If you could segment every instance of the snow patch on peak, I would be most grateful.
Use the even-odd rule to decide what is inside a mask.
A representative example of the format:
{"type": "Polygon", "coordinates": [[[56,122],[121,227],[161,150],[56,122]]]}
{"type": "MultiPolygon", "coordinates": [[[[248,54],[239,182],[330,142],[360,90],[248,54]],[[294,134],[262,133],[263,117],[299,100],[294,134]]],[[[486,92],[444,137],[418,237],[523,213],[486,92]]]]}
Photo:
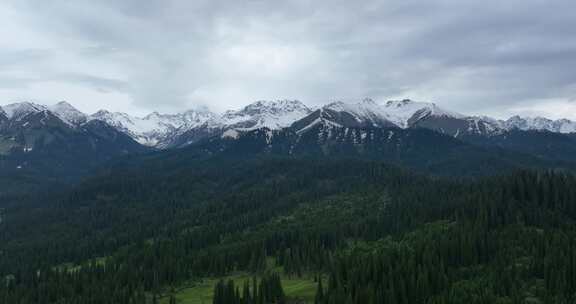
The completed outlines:
{"type": "Polygon", "coordinates": [[[245,108],[259,107],[278,108],[297,108],[302,107],[307,108],[301,101],[297,100],[281,99],[277,99],[279,100],[258,100],[247,106],[245,108]]]}
{"type": "Polygon", "coordinates": [[[301,102],[297,100],[277,100],[275,101],[257,101],[237,111],[228,111],[224,113],[220,119],[216,122],[220,128],[227,129],[252,130],[262,128],[267,128],[272,130],[276,130],[288,127],[294,122],[302,118],[311,113],[311,110],[301,102]]]}
{"type": "Polygon", "coordinates": [[[189,128],[198,126],[217,119],[217,115],[206,108],[195,110],[189,110],[179,115],[180,122],[182,123],[181,127],[189,128]]]}
{"type": "Polygon", "coordinates": [[[323,129],[337,128],[341,128],[343,126],[336,122],[326,119],[323,117],[322,108],[321,110],[320,108],[318,117],[305,126],[304,126],[295,132],[298,134],[302,134],[313,128],[318,125],[323,129]]]}
{"type": "Polygon", "coordinates": [[[566,119],[559,119],[554,122],[554,129],[558,131],[556,132],[563,133],[575,133],[576,131],[576,122],[566,119]]]}
{"type": "Polygon", "coordinates": [[[240,132],[236,130],[232,129],[229,129],[224,132],[221,137],[224,138],[238,139],[240,135],[240,132]]]}
{"type": "Polygon", "coordinates": [[[297,112],[310,112],[310,109],[301,102],[297,100],[276,100],[272,101],[260,100],[248,105],[239,111],[234,113],[240,113],[252,115],[265,114],[278,115],[282,115],[286,113],[297,112]]]}
{"type": "Polygon", "coordinates": [[[503,125],[509,130],[517,129],[526,131],[527,130],[532,130],[547,131],[559,133],[576,133],[576,122],[566,119],[552,120],[547,118],[541,117],[521,117],[516,115],[503,122],[503,125]]]}
{"type": "Polygon", "coordinates": [[[324,107],[323,109],[337,112],[346,113],[352,116],[357,123],[361,125],[371,125],[376,127],[383,126],[396,125],[391,118],[388,113],[385,112],[383,107],[371,99],[365,99],[356,103],[345,103],[341,101],[332,102],[324,107]]]}
{"type": "Polygon", "coordinates": [[[94,119],[103,121],[115,127],[119,127],[125,124],[131,124],[130,116],[124,113],[116,112],[112,112],[105,110],[101,110],[90,116],[91,119],[94,119]]]}
{"type": "Polygon", "coordinates": [[[322,109],[327,109],[335,111],[354,111],[356,105],[352,104],[348,104],[343,102],[344,101],[336,101],[332,102],[323,107],[322,109]]]}
{"type": "Polygon", "coordinates": [[[392,125],[402,128],[409,128],[413,123],[431,116],[440,117],[446,117],[458,119],[465,119],[468,117],[457,113],[445,110],[433,103],[425,102],[419,102],[408,99],[400,100],[392,100],[381,104],[371,99],[367,98],[358,102],[347,103],[340,101],[329,103],[322,109],[345,113],[352,116],[358,124],[365,125],[371,125],[375,127],[389,126],[392,125]]]}
{"type": "Polygon", "coordinates": [[[4,106],[3,108],[6,114],[9,119],[19,120],[24,117],[32,113],[42,112],[48,110],[45,106],[37,104],[30,102],[21,102],[19,103],[15,103],[4,106]]]}
{"type": "Polygon", "coordinates": [[[460,119],[466,118],[466,116],[461,114],[445,110],[439,107],[434,103],[413,101],[409,99],[403,99],[405,100],[396,101],[392,100],[387,102],[385,106],[386,111],[397,125],[403,128],[409,128],[409,121],[416,121],[429,116],[435,116],[448,117],[460,119]]]}
{"type": "Polygon", "coordinates": [[[47,108],[55,115],[63,121],[68,124],[73,126],[77,126],[81,124],[86,122],[88,119],[87,115],[81,112],[74,107],[66,101],[62,101],[58,103],[47,108]]]}
{"type": "Polygon", "coordinates": [[[105,110],[101,110],[90,116],[89,120],[101,120],[118,129],[124,133],[130,136],[141,144],[149,146],[161,146],[170,141],[172,137],[185,132],[193,128],[203,125],[216,118],[215,114],[206,110],[197,111],[191,110],[177,114],[163,114],[156,112],[151,113],[144,117],[136,117],[123,113],[117,112],[113,113],[105,110]]]}

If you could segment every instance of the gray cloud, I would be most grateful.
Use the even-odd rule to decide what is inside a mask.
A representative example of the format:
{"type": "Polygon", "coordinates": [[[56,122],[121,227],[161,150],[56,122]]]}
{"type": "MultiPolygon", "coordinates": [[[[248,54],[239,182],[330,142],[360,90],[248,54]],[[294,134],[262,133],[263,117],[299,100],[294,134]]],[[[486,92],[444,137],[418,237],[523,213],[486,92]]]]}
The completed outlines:
{"type": "MultiPolygon", "coordinates": [[[[543,114],[552,115],[559,104],[572,104],[576,96],[576,24],[573,14],[576,3],[566,0],[545,1],[541,0],[473,1],[451,0],[420,1],[414,0],[364,1],[265,1],[105,0],[101,1],[9,0],[3,5],[10,13],[5,16],[14,29],[7,43],[0,44],[0,67],[6,67],[0,74],[0,97],[11,97],[23,89],[27,96],[37,93],[51,96],[55,99],[68,99],[67,86],[71,86],[70,97],[92,90],[82,101],[69,100],[89,110],[109,106],[145,112],[154,110],[175,111],[199,105],[207,105],[214,109],[236,108],[256,99],[297,98],[313,105],[335,99],[357,99],[368,96],[378,99],[409,97],[434,101],[445,107],[464,112],[481,113],[505,116],[518,109],[538,114],[548,103],[551,109],[543,114]],[[40,38],[37,45],[17,41],[18,30],[28,36],[40,38]],[[60,83],[57,87],[33,85],[39,82],[60,83]]],[[[576,118],[576,113],[558,113],[576,118]]]]}

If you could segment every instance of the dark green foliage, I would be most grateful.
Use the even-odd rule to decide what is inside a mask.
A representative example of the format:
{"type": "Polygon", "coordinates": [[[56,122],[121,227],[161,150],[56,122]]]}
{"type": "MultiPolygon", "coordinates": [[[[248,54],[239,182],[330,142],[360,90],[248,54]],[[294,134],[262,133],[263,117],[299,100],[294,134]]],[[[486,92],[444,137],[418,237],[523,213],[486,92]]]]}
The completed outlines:
{"type": "Polygon", "coordinates": [[[316,293],[315,302],[315,304],[323,303],[325,298],[324,293],[324,289],[322,284],[322,278],[320,277],[316,280],[318,280],[318,285],[316,293]]]}
{"type": "Polygon", "coordinates": [[[248,271],[255,274],[254,280],[237,286],[234,282],[222,281],[215,288],[214,303],[268,303],[285,299],[279,276],[265,272],[271,259],[283,268],[284,275],[318,274],[317,303],[522,303],[531,300],[547,303],[571,303],[576,292],[576,177],[564,173],[524,171],[506,176],[464,181],[427,178],[374,162],[356,161],[285,160],[277,159],[240,162],[207,162],[184,168],[172,168],[169,161],[162,171],[160,163],[121,174],[104,175],[86,182],[65,196],[47,197],[43,203],[35,199],[7,202],[0,228],[0,303],[121,303],[155,303],[161,298],[174,303],[173,287],[209,276],[222,276],[233,271],[248,271]]]}
{"type": "Polygon", "coordinates": [[[214,291],[213,304],[258,304],[271,303],[284,304],[286,300],[279,275],[274,273],[267,273],[262,276],[258,284],[256,276],[253,279],[254,284],[252,288],[252,294],[249,282],[247,281],[243,286],[241,294],[233,280],[223,281],[225,280],[220,280],[216,285],[214,291]]]}
{"type": "Polygon", "coordinates": [[[461,138],[462,140],[479,146],[492,147],[498,147],[509,151],[513,151],[525,154],[529,154],[543,158],[554,160],[569,161],[574,162],[576,154],[576,142],[574,134],[566,134],[534,130],[528,131],[512,130],[493,136],[465,136],[461,138]]]}

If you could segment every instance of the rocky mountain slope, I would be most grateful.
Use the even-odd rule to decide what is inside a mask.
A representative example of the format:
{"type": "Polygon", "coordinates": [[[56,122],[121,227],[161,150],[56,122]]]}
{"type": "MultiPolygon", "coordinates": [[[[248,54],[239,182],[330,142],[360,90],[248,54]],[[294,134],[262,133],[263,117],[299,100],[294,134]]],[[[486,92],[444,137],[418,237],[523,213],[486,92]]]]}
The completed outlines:
{"type": "Polygon", "coordinates": [[[81,115],[67,104],[60,103],[53,107],[47,107],[31,103],[21,103],[5,106],[0,119],[0,176],[29,175],[72,178],[80,175],[114,157],[148,151],[149,149],[137,143],[130,137],[104,122],[97,120],[83,120],[81,115]]]}

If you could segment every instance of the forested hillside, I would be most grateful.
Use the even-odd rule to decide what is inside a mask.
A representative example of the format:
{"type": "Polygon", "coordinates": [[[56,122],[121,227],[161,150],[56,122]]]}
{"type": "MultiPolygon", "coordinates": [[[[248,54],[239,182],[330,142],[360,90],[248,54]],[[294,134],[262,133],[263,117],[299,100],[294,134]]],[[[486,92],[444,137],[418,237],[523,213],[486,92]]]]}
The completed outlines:
{"type": "MultiPolygon", "coordinates": [[[[471,180],[429,178],[377,162],[353,160],[296,160],[263,158],[243,161],[200,161],[176,168],[167,162],[121,169],[123,174],[110,170],[86,181],[73,190],[36,197],[18,198],[3,201],[0,225],[0,303],[194,303],[194,292],[187,300],[185,291],[209,279],[248,277],[271,290],[275,302],[305,301],[328,303],[572,303],[576,288],[575,237],[574,220],[576,216],[576,177],[566,173],[523,171],[508,175],[471,180]],[[278,280],[287,290],[297,278],[314,286],[314,296],[290,290],[279,293],[278,280]],[[273,283],[260,282],[271,275],[273,283]]],[[[236,280],[234,297],[224,297],[223,286],[214,283],[218,303],[265,303],[266,297],[243,296],[244,280],[236,280]]]]}

